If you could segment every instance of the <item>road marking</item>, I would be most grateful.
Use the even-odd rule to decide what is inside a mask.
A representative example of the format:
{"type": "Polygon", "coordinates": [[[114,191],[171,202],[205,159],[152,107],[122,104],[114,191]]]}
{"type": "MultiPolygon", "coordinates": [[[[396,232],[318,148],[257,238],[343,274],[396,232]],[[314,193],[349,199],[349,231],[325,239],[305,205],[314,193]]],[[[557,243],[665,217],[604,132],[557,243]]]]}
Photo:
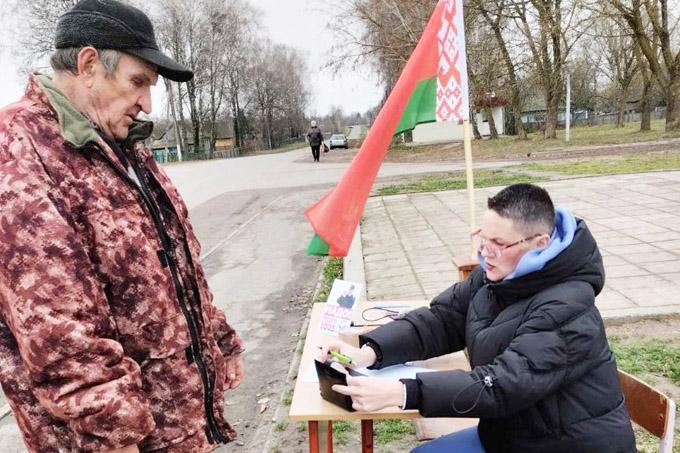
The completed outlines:
{"type": "Polygon", "coordinates": [[[264,213],[274,204],[283,198],[285,196],[280,196],[275,199],[264,207],[261,211],[256,214],[249,219],[243,224],[227,236],[226,238],[219,242],[214,246],[207,252],[200,256],[200,261],[202,261],[210,256],[221,247],[231,239],[238,234],[244,229],[251,223],[264,213]]]}

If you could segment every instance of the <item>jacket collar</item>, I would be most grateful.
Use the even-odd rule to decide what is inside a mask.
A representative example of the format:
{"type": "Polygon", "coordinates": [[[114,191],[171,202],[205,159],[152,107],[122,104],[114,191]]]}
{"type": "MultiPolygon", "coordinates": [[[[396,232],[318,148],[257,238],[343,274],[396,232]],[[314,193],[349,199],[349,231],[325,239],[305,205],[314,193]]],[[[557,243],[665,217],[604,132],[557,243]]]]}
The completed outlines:
{"type": "MultiPolygon", "coordinates": [[[[66,142],[78,149],[83,149],[90,143],[101,144],[101,139],[95,125],[72,104],[70,100],[59,90],[51,79],[45,75],[31,74],[29,78],[29,83],[26,96],[36,101],[46,103],[57,116],[62,136],[66,142]]],[[[151,135],[153,128],[153,123],[149,121],[143,121],[135,120],[130,127],[128,136],[122,145],[127,148],[133,149],[135,143],[145,140],[151,135]]]]}

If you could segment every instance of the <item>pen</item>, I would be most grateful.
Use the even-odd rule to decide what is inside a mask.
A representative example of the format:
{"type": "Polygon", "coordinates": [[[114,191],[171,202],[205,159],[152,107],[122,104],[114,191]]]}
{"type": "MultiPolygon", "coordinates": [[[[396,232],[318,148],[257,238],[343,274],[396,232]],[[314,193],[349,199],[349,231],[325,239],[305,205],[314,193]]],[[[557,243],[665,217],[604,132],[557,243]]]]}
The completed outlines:
{"type": "MultiPolygon", "coordinates": [[[[350,365],[352,364],[352,360],[350,357],[335,351],[329,351],[329,354],[335,358],[340,362],[346,365],[350,365]]],[[[320,347],[319,345],[319,349],[323,349],[320,347]]]]}

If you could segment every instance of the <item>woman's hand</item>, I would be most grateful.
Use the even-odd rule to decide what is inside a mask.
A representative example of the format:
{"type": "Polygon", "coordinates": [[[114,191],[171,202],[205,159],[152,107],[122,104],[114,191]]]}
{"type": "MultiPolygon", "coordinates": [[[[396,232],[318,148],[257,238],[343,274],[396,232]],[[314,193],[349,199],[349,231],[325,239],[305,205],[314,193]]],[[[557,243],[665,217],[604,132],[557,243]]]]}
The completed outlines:
{"type": "Polygon", "coordinates": [[[374,364],[377,358],[375,352],[371,347],[365,346],[360,349],[349,345],[343,342],[337,341],[326,344],[321,347],[321,354],[319,359],[322,363],[329,359],[337,361],[330,353],[330,351],[334,351],[349,357],[353,362],[349,365],[353,368],[363,368],[368,367],[374,364]]]}
{"type": "Polygon", "coordinates": [[[339,385],[335,385],[331,388],[340,394],[351,396],[353,403],[353,408],[358,411],[369,412],[374,412],[387,407],[402,407],[404,403],[404,384],[399,381],[368,377],[354,377],[347,375],[347,386],[339,385]]]}

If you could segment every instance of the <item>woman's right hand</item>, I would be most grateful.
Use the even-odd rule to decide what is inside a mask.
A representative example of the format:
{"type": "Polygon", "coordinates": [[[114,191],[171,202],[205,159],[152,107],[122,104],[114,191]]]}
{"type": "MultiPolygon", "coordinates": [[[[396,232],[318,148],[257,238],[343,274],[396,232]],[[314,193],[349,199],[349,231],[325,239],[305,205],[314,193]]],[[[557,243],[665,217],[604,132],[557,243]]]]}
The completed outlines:
{"type": "Polygon", "coordinates": [[[333,341],[321,346],[321,352],[319,360],[323,362],[329,359],[336,361],[339,361],[329,354],[331,350],[347,356],[352,359],[351,368],[363,368],[368,367],[374,364],[377,358],[374,349],[368,346],[365,346],[361,348],[357,348],[343,342],[337,341],[333,341]]]}

